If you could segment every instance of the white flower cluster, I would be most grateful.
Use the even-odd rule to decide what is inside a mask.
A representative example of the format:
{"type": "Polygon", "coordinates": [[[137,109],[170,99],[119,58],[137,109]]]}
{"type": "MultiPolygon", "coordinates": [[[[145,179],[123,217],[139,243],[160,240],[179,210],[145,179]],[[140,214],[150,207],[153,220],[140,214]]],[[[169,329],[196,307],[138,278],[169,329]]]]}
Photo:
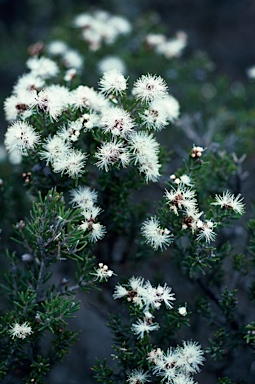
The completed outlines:
{"type": "Polygon", "coordinates": [[[161,377],[162,382],[173,384],[195,384],[192,375],[200,371],[199,365],[202,365],[204,360],[202,347],[196,342],[190,341],[184,341],[182,346],[179,346],[175,348],[169,348],[166,353],[159,348],[152,350],[148,355],[148,361],[153,363],[155,365],[152,370],[153,374],[157,376],[161,377]]]}
{"type": "MultiPolygon", "coordinates": [[[[59,74],[59,68],[54,61],[45,57],[32,57],[27,63],[30,73],[22,76],[14,87],[12,96],[5,100],[5,111],[7,120],[13,123],[8,127],[5,137],[5,146],[10,153],[18,151],[20,155],[26,155],[36,147],[40,158],[52,167],[53,172],[67,175],[72,178],[79,178],[85,171],[85,167],[88,154],[83,150],[79,149],[79,141],[83,134],[96,128],[101,135],[94,153],[90,153],[95,158],[95,164],[98,168],[107,172],[114,166],[125,168],[134,165],[145,178],[146,182],[156,182],[160,176],[159,144],[152,134],[147,133],[148,129],[160,130],[179,116],[179,103],[169,94],[165,81],[159,76],[147,74],[142,76],[136,80],[131,90],[131,95],[127,95],[128,82],[122,73],[115,69],[105,72],[99,81],[99,91],[85,85],[80,85],[73,89],[57,84],[49,84],[49,80],[59,74]],[[40,115],[43,126],[40,130],[40,134],[26,121],[34,115],[40,115]],[[136,106],[129,111],[124,108],[122,99],[136,99],[131,102],[136,106]],[[48,129],[51,134],[47,136],[46,131],[47,124],[54,123],[54,130],[48,129]],[[59,127],[56,122],[60,119],[66,122],[59,127]],[[143,109],[143,113],[138,112],[143,109]]],[[[65,52],[66,47],[59,41],[55,41],[49,48],[50,52],[59,55],[65,52]]]]}
{"type": "Polygon", "coordinates": [[[133,303],[141,308],[143,311],[144,316],[143,319],[138,319],[136,323],[132,325],[131,329],[135,335],[139,338],[143,338],[145,334],[154,330],[156,330],[160,327],[157,323],[153,323],[153,317],[152,313],[155,309],[159,309],[163,303],[167,309],[173,309],[172,301],[175,301],[174,293],[171,293],[172,289],[165,284],[164,286],[158,285],[157,287],[153,287],[149,281],[144,281],[143,277],[136,277],[132,276],[129,280],[128,284],[124,285],[117,285],[113,294],[113,298],[116,299],[126,297],[128,301],[133,303]]]}
{"type": "Polygon", "coordinates": [[[187,36],[185,32],[179,31],[181,32],[177,32],[175,37],[173,38],[168,39],[165,35],[161,34],[155,34],[151,33],[146,36],[145,38],[145,42],[147,46],[151,49],[151,48],[155,49],[156,53],[160,54],[164,56],[168,59],[175,57],[179,57],[182,53],[187,44],[187,36]]]}
{"type": "Polygon", "coordinates": [[[97,51],[101,47],[103,43],[108,45],[114,43],[120,35],[125,35],[130,33],[131,29],[131,25],[127,19],[121,16],[113,15],[106,11],[99,10],[92,13],[83,13],[76,16],[73,23],[74,27],[81,29],[81,34],[83,39],[88,43],[89,49],[93,51],[97,51]]]}
{"type": "Polygon", "coordinates": [[[32,334],[33,332],[31,327],[28,322],[24,322],[23,324],[15,323],[11,326],[9,332],[12,338],[14,338],[16,337],[20,339],[25,339],[27,336],[32,334]]]}
{"type": "Polygon", "coordinates": [[[97,221],[97,217],[101,212],[101,208],[95,205],[97,198],[97,192],[85,186],[81,187],[81,186],[76,189],[71,191],[72,198],[71,203],[77,208],[81,208],[84,219],[80,227],[84,231],[89,233],[88,239],[92,242],[95,242],[103,238],[106,232],[105,226],[104,226],[97,221]]]}
{"type": "MultiPolygon", "coordinates": [[[[188,175],[184,174],[178,177],[174,174],[171,174],[170,179],[173,183],[170,190],[165,190],[165,197],[168,208],[177,216],[181,215],[182,229],[190,229],[193,234],[197,234],[196,241],[204,240],[208,243],[215,240],[216,236],[214,229],[218,223],[207,219],[202,220],[203,212],[199,211],[197,198],[195,189],[192,188],[193,184],[191,179],[188,175]]],[[[159,219],[155,216],[143,222],[141,229],[142,234],[145,238],[147,243],[151,245],[153,249],[163,249],[171,244],[173,240],[173,236],[168,228],[160,228],[159,219]]],[[[244,205],[242,201],[243,199],[239,193],[236,197],[228,191],[224,191],[222,195],[215,195],[215,201],[211,202],[211,206],[219,206],[223,210],[227,211],[231,210],[240,215],[244,213],[244,205]]],[[[191,157],[194,159],[200,159],[205,148],[194,146],[191,153],[191,157]]]]}

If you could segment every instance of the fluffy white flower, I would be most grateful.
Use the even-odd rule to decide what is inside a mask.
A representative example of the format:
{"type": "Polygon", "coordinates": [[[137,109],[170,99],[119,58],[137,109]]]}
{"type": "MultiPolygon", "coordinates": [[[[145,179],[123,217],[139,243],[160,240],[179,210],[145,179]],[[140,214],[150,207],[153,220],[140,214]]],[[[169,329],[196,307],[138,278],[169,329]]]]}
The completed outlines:
{"type": "Polygon", "coordinates": [[[160,54],[162,54],[168,59],[174,57],[179,57],[186,46],[187,44],[187,36],[184,32],[181,32],[177,33],[176,38],[169,39],[165,41],[163,41],[156,46],[156,52],[160,54]]]}
{"type": "Polygon", "coordinates": [[[69,68],[79,70],[83,67],[83,59],[79,52],[76,52],[78,51],[71,49],[67,49],[62,56],[62,60],[66,68],[69,68]]]}
{"type": "Polygon", "coordinates": [[[23,91],[20,90],[18,94],[12,95],[5,100],[4,103],[4,107],[5,117],[7,121],[12,121],[17,119],[17,117],[24,119],[28,118],[32,113],[32,107],[34,103],[34,94],[33,92],[23,91]]]}
{"type": "Polygon", "coordinates": [[[102,93],[108,95],[108,94],[121,95],[126,91],[127,87],[127,80],[123,75],[122,73],[115,69],[111,69],[103,74],[103,75],[99,82],[99,88],[102,93]]]}
{"type": "Polygon", "coordinates": [[[161,228],[158,219],[155,217],[151,217],[151,218],[146,220],[143,224],[141,230],[143,235],[146,239],[146,243],[148,243],[156,250],[160,248],[161,250],[165,248],[170,244],[171,244],[173,240],[173,236],[167,228],[161,228]]]}
{"type": "Polygon", "coordinates": [[[104,109],[110,106],[109,101],[109,100],[104,97],[103,94],[97,92],[92,88],[88,88],[90,87],[80,85],[78,88],[70,92],[71,99],[71,103],[74,107],[78,109],[78,108],[82,109],[85,108],[92,110],[94,110],[100,112],[104,109]]]}
{"type": "Polygon", "coordinates": [[[58,157],[54,158],[52,166],[53,166],[53,171],[57,173],[66,174],[72,178],[75,178],[81,176],[81,174],[85,172],[84,168],[87,155],[79,150],[71,149],[70,149],[64,154],[66,156],[62,157],[58,157]]]}
{"type": "Polygon", "coordinates": [[[17,95],[17,97],[20,93],[25,91],[30,92],[34,90],[38,91],[42,89],[42,88],[45,84],[45,82],[41,77],[37,76],[33,73],[29,73],[21,76],[16,83],[13,88],[13,93],[17,95]]]}
{"type": "Polygon", "coordinates": [[[177,189],[176,190],[173,186],[171,191],[165,191],[165,196],[169,205],[171,210],[177,215],[179,214],[179,210],[193,211],[196,210],[197,201],[196,201],[195,197],[195,193],[196,192],[191,189],[184,187],[183,184],[179,184],[177,189]]]}
{"type": "Polygon", "coordinates": [[[50,162],[54,162],[56,158],[61,158],[65,157],[67,153],[70,149],[70,144],[65,142],[62,138],[57,135],[52,136],[54,137],[48,137],[42,147],[44,149],[39,152],[39,154],[41,159],[46,160],[46,162],[47,166],[50,162]]]}
{"type": "Polygon", "coordinates": [[[9,332],[12,338],[14,338],[16,337],[20,339],[25,339],[27,336],[32,334],[33,332],[31,327],[28,322],[24,322],[24,323],[20,325],[21,324],[16,323],[11,326],[9,332]]]}
{"type": "Polygon", "coordinates": [[[39,135],[32,126],[25,122],[18,121],[10,125],[7,130],[5,134],[5,140],[4,140],[6,148],[8,152],[17,151],[21,154],[26,154],[28,150],[34,149],[35,145],[38,143],[40,138],[39,135]]]}
{"type": "Polygon", "coordinates": [[[101,147],[99,148],[95,154],[95,156],[98,160],[96,164],[99,169],[104,169],[107,173],[108,171],[110,166],[111,166],[115,164],[121,164],[125,168],[129,164],[130,158],[129,154],[126,149],[121,142],[113,141],[108,143],[103,143],[101,147]]]}
{"type": "Polygon", "coordinates": [[[61,55],[62,55],[67,51],[68,47],[64,41],[60,40],[55,40],[51,42],[47,45],[47,50],[49,54],[54,56],[61,55]]]}
{"type": "Polygon", "coordinates": [[[167,85],[164,79],[160,76],[153,75],[149,74],[145,75],[143,75],[139,78],[138,78],[134,84],[133,89],[133,94],[135,95],[136,99],[140,100],[143,102],[150,102],[154,100],[160,99],[160,100],[166,97],[168,89],[167,85]]]}
{"type": "Polygon", "coordinates": [[[44,112],[49,114],[50,118],[53,120],[57,120],[59,116],[68,106],[69,102],[69,91],[66,87],[58,85],[51,85],[39,92],[35,98],[34,105],[40,110],[44,112]]]}
{"type": "Polygon", "coordinates": [[[199,232],[196,239],[199,241],[202,240],[204,240],[209,243],[209,242],[214,241],[216,237],[216,233],[213,230],[213,229],[216,225],[216,224],[209,220],[208,220],[204,222],[200,220],[198,220],[196,224],[196,228],[199,232]]]}
{"type": "Polygon", "coordinates": [[[182,373],[188,374],[197,372],[200,370],[199,365],[203,364],[204,358],[203,354],[204,354],[203,350],[202,350],[200,345],[196,342],[190,341],[184,341],[182,346],[177,349],[178,353],[176,362],[176,366],[181,368],[182,373]]]}
{"type": "Polygon", "coordinates": [[[125,137],[129,135],[132,131],[135,124],[131,117],[131,116],[128,112],[121,108],[117,107],[113,107],[103,111],[102,114],[100,121],[100,126],[103,127],[104,131],[106,132],[110,132],[115,136],[125,137]]]}
{"type": "Polygon", "coordinates": [[[165,112],[167,116],[167,120],[172,123],[173,122],[179,117],[180,111],[180,105],[178,101],[172,96],[168,94],[162,99],[163,100],[153,102],[154,107],[156,108],[158,104],[160,107],[165,112]]]}
{"type": "Polygon", "coordinates": [[[211,203],[211,205],[217,205],[221,207],[219,208],[226,209],[231,209],[237,213],[239,214],[243,214],[244,212],[244,204],[242,203],[243,197],[242,199],[241,194],[239,194],[236,196],[235,196],[228,191],[224,191],[222,195],[216,195],[215,198],[216,201],[211,203]]]}
{"type": "Polygon", "coordinates": [[[27,66],[33,74],[33,75],[38,76],[44,79],[48,79],[49,78],[54,77],[58,74],[59,70],[59,69],[55,61],[45,57],[39,57],[41,58],[36,57],[32,57],[27,60],[26,64],[27,66]]]}
{"type": "Polygon", "coordinates": [[[141,369],[135,369],[128,375],[127,382],[127,383],[132,384],[141,384],[145,383],[149,381],[148,378],[149,374],[141,369]]]}
{"type": "Polygon", "coordinates": [[[85,209],[89,207],[92,207],[97,200],[98,195],[96,191],[86,186],[80,186],[76,189],[71,191],[70,193],[72,198],[71,201],[72,204],[82,209],[85,209]]]}
{"type": "Polygon", "coordinates": [[[147,320],[145,319],[143,320],[139,319],[138,318],[137,323],[134,324],[133,323],[131,328],[134,334],[138,336],[138,338],[144,338],[145,333],[148,333],[152,331],[157,330],[159,329],[159,325],[156,323],[147,322],[147,320]]]}

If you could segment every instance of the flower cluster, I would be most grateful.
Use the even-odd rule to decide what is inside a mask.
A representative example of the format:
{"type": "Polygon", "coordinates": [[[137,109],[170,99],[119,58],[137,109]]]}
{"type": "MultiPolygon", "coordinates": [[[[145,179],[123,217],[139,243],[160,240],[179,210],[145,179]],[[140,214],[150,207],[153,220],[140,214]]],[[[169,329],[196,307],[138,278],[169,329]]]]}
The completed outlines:
{"type": "Polygon", "coordinates": [[[134,304],[140,308],[143,312],[143,318],[141,319],[139,318],[136,323],[132,324],[131,331],[139,338],[144,338],[145,334],[158,329],[160,324],[153,322],[153,311],[160,308],[163,302],[167,309],[172,309],[173,307],[172,302],[175,300],[174,293],[171,293],[172,289],[165,284],[164,286],[159,285],[156,287],[151,286],[150,280],[146,281],[141,277],[136,277],[132,276],[129,280],[128,284],[124,285],[117,285],[113,294],[113,298],[116,299],[126,297],[128,301],[134,304]]]}
{"type": "Polygon", "coordinates": [[[81,187],[81,186],[76,189],[71,191],[72,198],[71,203],[77,208],[81,208],[84,219],[81,223],[80,228],[89,234],[88,238],[91,242],[95,242],[103,238],[106,232],[105,227],[97,221],[97,217],[101,212],[101,208],[95,205],[97,198],[97,192],[85,186],[81,187]]]}
{"type": "Polygon", "coordinates": [[[152,248],[156,250],[160,248],[161,250],[170,244],[173,240],[173,235],[171,234],[169,229],[165,228],[163,229],[160,227],[158,219],[155,217],[151,217],[151,218],[146,220],[143,224],[141,230],[143,235],[146,239],[146,242],[150,244],[152,248]]]}
{"type": "Polygon", "coordinates": [[[171,384],[194,384],[193,380],[192,375],[200,371],[199,365],[203,364],[204,359],[203,355],[203,351],[198,343],[191,341],[184,341],[183,346],[179,346],[175,348],[169,348],[166,353],[159,348],[152,350],[148,355],[148,361],[153,363],[154,366],[152,370],[154,375],[161,377],[162,381],[171,384]]]}
{"type": "Polygon", "coordinates": [[[97,51],[101,47],[103,43],[108,45],[114,43],[120,35],[125,35],[130,33],[131,29],[131,25],[127,19],[121,16],[113,15],[106,11],[99,10],[92,13],[83,13],[76,16],[73,23],[74,27],[81,29],[81,35],[84,40],[88,43],[89,49],[93,51],[97,51]]]}
{"type": "Polygon", "coordinates": [[[175,37],[173,38],[168,39],[164,34],[159,34],[151,33],[145,36],[145,42],[148,48],[150,49],[154,49],[156,53],[163,55],[165,58],[169,59],[175,57],[179,57],[182,53],[187,44],[187,36],[185,32],[179,31],[181,32],[177,32],[175,37]]]}
{"type": "MultiPolygon", "coordinates": [[[[122,73],[115,69],[105,72],[99,81],[99,91],[84,85],[80,85],[73,89],[57,84],[45,84],[46,79],[50,79],[58,73],[57,67],[53,60],[42,57],[38,58],[33,57],[29,63],[30,72],[19,79],[13,91],[13,95],[5,101],[5,109],[7,120],[11,121],[16,120],[8,127],[5,137],[6,148],[9,152],[18,151],[22,154],[26,154],[38,144],[39,157],[56,173],[65,174],[69,177],[76,179],[84,174],[88,156],[94,156],[96,167],[107,172],[113,167],[124,168],[135,166],[141,174],[145,176],[146,182],[156,182],[160,176],[159,144],[152,134],[147,133],[148,129],[160,130],[179,116],[179,103],[167,91],[167,86],[165,82],[160,76],[150,75],[143,75],[136,80],[131,90],[131,96],[127,95],[128,87],[127,80],[122,73]],[[91,131],[97,138],[95,152],[87,154],[83,145],[84,133],[91,131]],[[40,115],[44,126],[38,133],[28,121],[34,115],[40,115]],[[127,97],[137,104],[136,108],[130,111],[123,102],[127,97]],[[48,136],[45,128],[46,120],[49,125],[54,124],[54,130],[50,129],[48,136]],[[59,119],[65,123],[60,125],[56,124],[59,119]],[[40,62],[44,64],[39,72],[40,62]]],[[[56,51],[61,52],[61,47],[57,45],[56,51]]]]}

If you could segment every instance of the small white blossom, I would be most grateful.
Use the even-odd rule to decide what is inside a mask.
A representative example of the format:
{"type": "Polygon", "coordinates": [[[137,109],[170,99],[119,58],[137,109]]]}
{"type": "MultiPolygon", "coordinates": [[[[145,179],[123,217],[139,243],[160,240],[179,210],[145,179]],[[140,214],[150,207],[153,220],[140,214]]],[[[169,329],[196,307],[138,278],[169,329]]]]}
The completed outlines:
{"type": "Polygon", "coordinates": [[[197,342],[189,341],[184,341],[183,343],[183,347],[179,347],[178,350],[178,357],[176,363],[176,367],[181,367],[182,373],[188,374],[197,372],[200,370],[199,365],[203,364],[204,359],[203,355],[204,353],[200,346],[197,342]]]}
{"type": "Polygon", "coordinates": [[[21,154],[26,154],[28,150],[33,150],[35,146],[39,141],[40,138],[38,133],[34,129],[32,126],[25,122],[18,121],[9,126],[5,134],[5,140],[4,140],[6,148],[8,152],[17,151],[21,154]]]}
{"type": "Polygon", "coordinates": [[[103,128],[105,132],[110,132],[115,136],[125,137],[129,135],[132,131],[135,124],[131,117],[129,113],[123,109],[118,107],[113,107],[106,110],[102,111],[102,114],[99,125],[103,128]]]}
{"type": "Polygon", "coordinates": [[[95,154],[95,157],[99,160],[95,163],[99,169],[103,169],[107,172],[109,171],[109,167],[116,164],[121,164],[123,168],[127,167],[130,161],[130,157],[129,154],[126,149],[121,142],[113,141],[111,142],[102,144],[95,154]]]}
{"type": "Polygon", "coordinates": [[[37,96],[35,96],[34,105],[41,111],[49,114],[51,120],[57,120],[59,116],[68,107],[70,95],[69,96],[69,91],[66,87],[58,85],[51,85],[39,92],[37,96]]]}
{"type": "Polygon", "coordinates": [[[103,74],[103,75],[99,82],[99,87],[102,93],[108,95],[108,94],[121,95],[126,91],[127,87],[127,80],[119,71],[115,69],[111,69],[103,74]]]}
{"type": "Polygon", "coordinates": [[[141,369],[134,369],[128,376],[127,383],[132,384],[142,384],[150,381],[148,378],[149,374],[141,369]]]}
{"type": "Polygon", "coordinates": [[[199,241],[202,240],[204,240],[209,243],[209,242],[214,241],[216,237],[216,233],[213,230],[213,229],[216,225],[216,224],[209,220],[208,220],[204,222],[202,220],[198,220],[196,224],[196,226],[199,232],[196,239],[199,241]]]}
{"type": "Polygon", "coordinates": [[[24,322],[24,323],[20,325],[21,324],[16,323],[11,326],[9,332],[10,333],[12,338],[16,338],[15,337],[22,339],[25,339],[27,336],[32,334],[33,332],[31,327],[28,322],[24,322]]]}
{"type": "Polygon", "coordinates": [[[143,235],[146,239],[146,243],[148,243],[156,250],[160,248],[161,250],[165,248],[170,244],[171,244],[173,240],[173,236],[167,228],[164,228],[164,229],[160,227],[158,219],[155,217],[151,217],[151,218],[146,220],[143,224],[141,230],[143,235]]]}
{"type": "Polygon", "coordinates": [[[203,152],[205,149],[203,147],[199,146],[193,146],[192,152],[191,153],[191,157],[194,158],[199,158],[201,157],[203,152]]]}
{"type": "Polygon", "coordinates": [[[159,329],[159,325],[157,323],[153,323],[149,322],[145,319],[143,320],[139,319],[138,318],[137,323],[134,324],[133,323],[131,328],[134,334],[138,336],[138,338],[144,338],[145,333],[148,333],[152,331],[157,330],[159,329]]]}
{"type": "Polygon", "coordinates": [[[57,173],[66,174],[72,178],[75,178],[81,176],[81,174],[85,172],[84,168],[87,155],[79,150],[71,149],[70,149],[66,152],[64,157],[58,157],[54,158],[52,166],[53,166],[53,171],[57,173]]]}
{"type": "Polygon", "coordinates": [[[139,78],[138,78],[134,84],[133,89],[133,94],[135,95],[136,99],[140,100],[143,102],[149,102],[166,97],[168,89],[167,85],[162,77],[154,75],[148,74],[147,75],[143,75],[139,78]]]}
{"type": "Polygon", "coordinates": [[[216,201],[211,203],[211,205],[217,205],[221,207],[219,208],[226,209],[231,209],[237,213],[239,214],[243,214],[244,212],[244,205],[242,202],[243,198],[242,198],[240,193],[236,196],[235,196],[228,191],[224,191],[222,195],[216,195],[215,198],[216,201]]]}
{"type": "Polygon", "coordinates": [[[180,307],[179,306],[178,311],[181,316],[186,316],[187,314],[187,310],[186,306],[181,306],[183,307],[180,307]]]}
{"type": "Polygon", "coordinates": [[[115,274],[113,271],[108,268],[108,266],[103,264],[104,263],[99,263],[97,269],[95,269],[95,272],[90,273],[95,276],[95,280],[99,280],[99,282],[104,281],[106,281],[115,274]]]}
{"type": "Polygon", "coordinates": [[[80,70],[83,66],[83,59],[79,52],[76,52],[78,51],[71,49],[67,49],[62,56],[62,61],[66,68],[80,70]]]}
{"type": "Polygon", "coordinates": [[[184,210],[188,211],[192,210],[196,210],[197,201],[196,201],[195,197],[195,193],[196,192],[191,189],[185,187],[181,184],[179,184],[177,189],[173,188],[172,189],[171,191],[165,191],[165,196],[169,205],[171,210],[177,215],[179,210],[184,210]]]}
{"type": "Polygon", "coordinates": [[[96,191],[86,186],[80,186],[76,189],[71,191],[70,193],[72,198],[71,203],[76,206],[77,206],[82,209],[91,208],[97,200],[98,195],[96,191]]]}
{"type": "Polygon", "coordinates": [[[35,57],[31,57],[33,58],[28,59],[26,63],[27,67],[29,68],[33,75],[38,76],[44,79],[48,79],[49,78],[54,77],[58,74],[59,70],[59,69],[56,63],[52,60],[48,58],[44,57],[39,57],[41,58],[35,57]]]}
{"type": "Polygon", "coordinates": [[[66,51],[68,48],[68,47],[64,41],[60,40],[55,40],[51,42],[47,45],[47,50],[49,54],[55,56],[59,55],[63,55],[66,51]]]}

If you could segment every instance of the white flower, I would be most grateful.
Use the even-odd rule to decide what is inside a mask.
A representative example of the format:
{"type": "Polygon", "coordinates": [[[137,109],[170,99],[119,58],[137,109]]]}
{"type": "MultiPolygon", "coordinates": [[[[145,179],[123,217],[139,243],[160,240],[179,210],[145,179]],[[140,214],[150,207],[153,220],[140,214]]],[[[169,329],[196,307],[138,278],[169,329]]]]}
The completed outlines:
{"type": "Polygon", "coordinates": [[[90,87],[80,85],[78,88],[70,92],[71,100],[70,104],[72,104],[76,109],[80,108],[81,109],[86,108],[92,110],[94,110],[100,112],[104,109],[108,107],[109,107],[109,100],[104,97],[101,93],[96,92],[93,88],[88,88],[90,87]]]}
{"type": "Polygon", "coordinates": [[[157,181],[160,175],[159,170],[161,166],[158,161],[159,145],[152,135],[148,135],[146,132],[140,131],[141,132],[136,132],[128,137],[129,144],[131,152],[133,152],[133,156],[135,165],[139,163],[139,173],[145,173],[146,178],[146,182],[151,181],[157,181]]]}
{"type": "Polygon", "coordinates": [[[45,82],[41,77],[37,76],[33,73],[29,73],[21,76],[16,83],[13,88],[13,93],[17,95],[18,96],[20,92],[24,92],[25,91],[30,92],[34,90],[38,91],[41,90],[45,83],[45,82]]]}
{"type": "Polygon", "coordinates": [[[69,143],[65,143],[63,139],[60,137],[56,135],[52,136],[54,137],[48,137],[42,147],[44,150],[40,151],[39,154],[41,159],[46,160],[46,164],[47,166],[50,162],[54,162],[57,158],[63,158],[69,150],[70,149],[70,145],[69,143]]]}
{"type": "Polygon", "coordinates": [[[81,55],[75,50],[68,49],[63,55],[62,58],[62,60],[66,68],[69,68],[79,70],[83,67],[83,59],[81,55]]]}
{"type": "Polygon", "coordinates": [[[143,121],[143,124],[149,129],[161,130],[163,128],[168,124],[167,115],[166,111],[161,106],[161,102],[155,101],[150,104],[148,109],[144,111],[144,113],[139,115],[143,121]]]}
{"type": "Polygon", "coordinates": [[[204,359],[203,355],[204,353],[200,346],[197,342],[189,341],[184,341],[183,343],[183,347],[179,347],[177,350],[178,352],[178,357],[176,362],[176,366],[181,368],[182,373],[186,374],[195,373],[199,371],[200,370],[199,365],[203,364],[204,359]]]}
{"type": "Polygon", "coordinates": [[[34,105],[40,110],[49,114],[51,120],[57,120],[60,114],[68,107],[70,95],[69,96],[69,91],[66,87],[58,85],[51,85],[41,90],[35,98],[34,105]]]}
{"type": "Polygon", "coordinates": [[[198,231],[199,229],[199,233],[197,236],[196,240],[201,241],[199,240],[204,240],[209,243],[209,242],[214,241],[216,237],[216,233],[213,230],[213,228],[217,225],[211,221],[208,220],[205,222],[198,220],[196,224],[196,227],[198,231]]]}
{"type": "Polygon", "coordinates": [[[71,68],[69,69],[65,72],[64,81],[69,82],[70,82],[74,79],[77,74],[77,70],[75,68],[71,68]]]}
{"type": "Polygon", "coordinates": [[[4,140],[6,148],[8,152],[17,151],[21,154],[26,154],[28,150],[33,150],[35,146],[39,141],[40,138],[38,133],[36,132],[32,126],[25,122],[17,121],[8,127],[7,131],[5,134],[5,140],[4,140]]]}
{"type": "Polygon", "coordinates": [[[97,269],[95,269],[95,272],[90,273],[95,276],[95,280],[99,280],[100,282],[104,280],[106,281],[115,274],[112,270],[109,270],[108,266],[103,264],[104,263],[99,263],[97,269]]]}
{"type": "Polygon", "coordinates": [[[149,102],[166,97],[168,88],[167,85],[162,77],[154,75],[148,74],[146,75],[142,75],[139,79],[138,78],[134,84],[133,91],[134,96],[135,95],[136,99],[140,100],[144,102],[149,102]]]}
{"type": "Polygon", "coordinates": [[[172,348],[169,348],[165,354],[164,352],[157,357],[156,358],[154,362],[155,362],[155,367],[153,368],[153,372],[158,376],[163,376],[164,380],[168,383],[174,383],[174,381],[173,381],[176,376],[178,372],[177,368],[176,367],[176,361],[177,357],[176,350],[172,348]]]}
{"type": "Polygon", "coordinates": [[[149,381],[148,378],[149,374],[141,369],[134,369],[128,376],[127,382],[130,384],[142,384],[149,381]]]}
{"type": "Polygon", "coordinates": [[[113,298],[116,299],[117,299],[127,296],[129,292],[125,287],[119,284],[115,286],[115,290],[113,294],[113,298]]]}
{"type": "Polygon", "coordinates": [[[54,158],[53,163],[53,171],[57,173],[61,172],[61,174],[65,173],[66,174],[72,178],[75,178],[81,176],[81,175],[85,170],[84,171],[85,162],[87,155],[79,150],[71,149],[69,149],[64,155],[66,156],[62,157],[58,157],[54,158]]]}
{"type": "Polygon", "coordinates": [[[174,188],[173,187],[171,191],[165,191],[165,195],[167,200],[167,202],[170,206],[170,209],[177,215],[179,214],[178,211],[183,209],[187,211],[194,210],[192,211],[196,210],[196,205],[197,203],[195,197],[195,193],[196,192],[191,189],[185,187],[181,184],[179,184],[177,189],[174,188]]]}
{"type": "Polygon", "coordinates": [[[33,74],[33,75],[38,76],[44,79],[48,79],[49,78],[54,77],[58,74],[59,70],[59,69],[56,63],[52,60],[48,58],[44,57],[39,57],[41,58],[35,57],[31,57],[33,58],[28,59],[26,63],[27,66],[33,74]]]}
{"type": "Polygon", "coordinates": [[[243,214],[244,212],[244,204],[242,203],[243,197],[242,199],[241,194],[239,194],[236,196],[235,196],[228,191],[224,191],[222,195],[216,195],[215,197],[216,201],[210,204],[213,205],[218,205],[223,209],[231,209],[239,214],[243,214]]]}
{"type": "Polygon", "coordinates": [[[96,164],[99,169],[104,169],[107,173],[108,171],[110,166],[111,166],[117,163],[121,163],[121,164],[124,168],[128,165],[130,160],[129,158],[129,154],[125,148],[122,143],[114,141],[107,143],[103,143],[101,147],[99,148],[95,154],[95,158],[99,159],[96,164]]]}
{"type": "Polygon", "coordinates": [[[47,45],[47,49],[48,53],[55,56],[56,55],[63,55],[66,51],[68,48],[68,47],[64,41],[60,40],[54,40],[47,45]]]}
{"type": "Polygon", "coordinates": [[[113,69],[119,72],[120,73],[125,74],[126,72],[126,68],[125,64],[122,59],[121,59],[117,56],[106,56],[98,62],[98,69],[101,74],[103,74],[113,69]]]}
{"type": "Polygon", "coordinates": [[[172,123],[173,122],[179,117],[180,111],[180,105],[178,101],[172,96],[168,94],[161,100],[156,102],[156,100],[153,104],[154,106],[154,103],[160,104],[161,109],[165,112],[167,116],[167,120],[172,123]]]}
{"type": "Polygon", "coordinates": [[[5,100],[4,103],[4,107],[5,117],[7,121],[12,121],[16,119],[19,117],[23,119],[25,119],[32,115],[32,111],[31,109],[34,102],[34,95],[32,92],[26,91],[22,91],[20,90],[18,94],[19,95],[12,95],[5,100]]]}
{"type": "Polygon", "coordinates": [[[157,45],[156,50],[157,53],[162,54],[167,58],[178,57],[180,56],[183,50],[186,47],[187,43],[187,36],[184,32],[181,32],[177,33],[176,37],[168,40],[167,41],[163,41],[157,45]]]}
{"type": "Polygon", "coordinates": [[[166,36],[162,34],[157,34],[151,33],[147,35],[146,34],[145,40],[146,44],[147,44],[151,47],[157,46],[157,45],[166,41],[166,36]]]}
{"type": "Polygon", "coordinates": [[[103,75],[99,82],[99,87],[102,93],[109,95],[107,94],[121,95],[126,91],[127,87],[127,80],[119,71],[115,69],[111,69],[103,74],[103,75]]]}
{"type": "Polygon", "coordinates": [[[71,143],[75,142],[79,139],[80,133],[81,128],[82,130],[82,123],[80,119],[77,120],[68,122],[68,127],[62,126],[58,132],[58,136],[63,140],[67,142],[71,142],[71,143]]]}
{"type": "Polygon", "coordinates": [[[72,197],[71,203],[76,206],[77,206],[82,209],[91,208],[97,200],[98,195],[96,191],[86,186],[80,186],[76,189],[71,191],[70,193],[72,197]]]}
{"type": "Polygon", "coordinates": [[[143,235],[146,239],[146,243],[149,243],[156,251],[159,247],[161,250],[165,248],[170,244],[171,244],[173,240],[173,236],[167,228],[164,228],[164,229],[160,227],[158,219],[155,217],[151,217],[151,218],[146,220],[143,224],[141,230],[143,235]]]}
{"type": "Polygon", "coordinates": [[[24,322],[24,323],[20,325],[21,324],[16,323],[11,326],[9,332],[10,333],[12,338],[16,338],[15,337],[22,339],[25,339],[27,336],[32,334],[33,332],[31,327],[28,322],[24,322]]]}
{"type": "Polygon", "coordinates": [[[194,145],[191,153],[191,157],[194,158],[200,158],[202,155],[202,153],[205,149],[204,148],[200,146],[196,146],[194,145]]]}
{"type": "Polygon", "coordinates": [[[138,318],[137,323],[134,324],[133,323],[131,328],[134,334],[139,336],[137,337],[140,338],[144,338],[145,333],[148,333],[152,331],[157,330],[159,329],[159,325],[156,323],[148,323],[146,319],[143,320],[139,319],[138,318]]]}
{"type": "Polygon", "coordinates": [[[129,113],[121,108],[117,107],[112,107],[102,112],[102,116],[100,122],[100,126],[103,127],[104,131],[106,132],[110,132],[115,136],[125,137],[131,133],[135,124],[131,117],[129,113]]]}
{"type": "Polygon", "coordinates": [[[187,314],[187,310],[186,306],[181,306],[183,307],[180,307],[179,306],[178,311],[181,316],[186,316],[187,314]]]}

